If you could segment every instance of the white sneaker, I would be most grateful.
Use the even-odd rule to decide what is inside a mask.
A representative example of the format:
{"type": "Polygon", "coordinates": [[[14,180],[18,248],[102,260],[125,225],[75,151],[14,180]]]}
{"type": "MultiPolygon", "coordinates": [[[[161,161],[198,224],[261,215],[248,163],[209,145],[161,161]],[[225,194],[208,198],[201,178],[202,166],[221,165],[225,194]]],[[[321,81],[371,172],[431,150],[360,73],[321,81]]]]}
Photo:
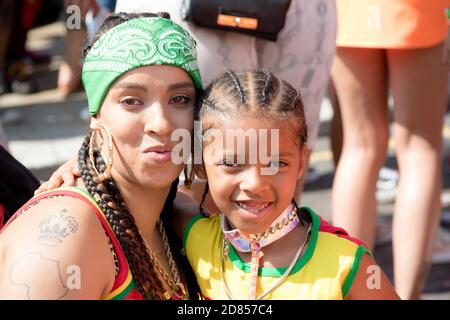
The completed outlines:
{"type": "Polygon", "coordinates": [[[394,201],[396,197],[397,193],[397,189],[399,177],[398,171],[387,167],[382,167],[379,172],[378,180],[376,186],[376,199],[378,203],[390,203],[394,201]]]}

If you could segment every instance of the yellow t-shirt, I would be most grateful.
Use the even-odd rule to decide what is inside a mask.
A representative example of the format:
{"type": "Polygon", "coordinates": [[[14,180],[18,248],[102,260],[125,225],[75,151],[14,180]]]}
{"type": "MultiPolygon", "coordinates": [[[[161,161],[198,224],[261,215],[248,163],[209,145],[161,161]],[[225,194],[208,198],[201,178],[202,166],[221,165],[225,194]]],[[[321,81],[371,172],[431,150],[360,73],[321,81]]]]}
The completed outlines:
{"type": "MultiPolygon", "coordinates": [[[[289,275],[281,285],[267,295],[264,299],[274,300],[329,299],[343,299],[348,292],[357,273],[363,254],[368,252],[364,245],[358,240],[350,237],[344,230],[333,227],[323,220],[309,208],[300,208],[311,216],[312,223],[311,234],[306,250],[295,264],[289,275]]],[[[187,257],[195,272],[204,299],[228,299],[222,281],[221,265],[223,236],[221,231],[220,216],[218,215],[209,218],[196,215],[190,222],[184,233],[184,247],[187,257]]],[[[248,299],[248,278],[250,271],[250,265],[241,260],[234,248],[230,246],[229,256],[225,263],[225,269],[224,273],[233,299],[248,299]]],[[[277,279],[282,276],[286,268],[260,268],[259,272],[257,296],[272,286],[277,279]]]]}

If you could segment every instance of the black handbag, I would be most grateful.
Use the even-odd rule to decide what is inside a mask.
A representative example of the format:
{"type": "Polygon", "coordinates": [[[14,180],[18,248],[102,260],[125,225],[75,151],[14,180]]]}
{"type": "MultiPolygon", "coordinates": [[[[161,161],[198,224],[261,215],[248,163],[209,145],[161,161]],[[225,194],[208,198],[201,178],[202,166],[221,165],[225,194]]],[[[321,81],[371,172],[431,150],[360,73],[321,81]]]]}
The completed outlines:
{"type": "Polygon", "coordinates": [[[282,30],[285,24],[286,15],[290,5],[291,0],[183,0],[181,8],[181,16],[183,20],[194,23],[196,25],[202,27],[229,30],[273,41],[277,40],[278,33],[282,30]]]}

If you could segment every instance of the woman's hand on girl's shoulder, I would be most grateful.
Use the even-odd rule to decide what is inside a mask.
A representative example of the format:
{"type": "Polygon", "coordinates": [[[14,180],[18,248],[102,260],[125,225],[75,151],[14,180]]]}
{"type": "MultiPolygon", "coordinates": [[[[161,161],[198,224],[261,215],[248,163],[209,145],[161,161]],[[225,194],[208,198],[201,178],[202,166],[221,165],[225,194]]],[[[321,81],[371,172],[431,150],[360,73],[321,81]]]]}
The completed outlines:
{"type": "Polygon", "coordinates": [[[59,197],[43,200],[29,209],[10,224],[0,235],[0,299],[99,299],[108,293],[113,283],[115,274],[114,261],[108,245],[108,240],[101,224],[93,210],[89,205],[79,200],[68,197],[59,197]]]}
{"type": "Polygon", "coordinates": [[[35,195],[46,191],[50,191],[57,188],[61,186],[74,186],[77,178],[81,176],[78,167],[77,159],[74,158],[69,160],[60,166],[51,176],[48,181],[46,181],[35,191],[35,195]]]}
{"type": "Polygon", "coordinates": [[[399,297],[385,274],[370,255],[364,254],[361,261],[357,274],[351,287],[346,297],[349,300],[399,300],[399,297]]]}

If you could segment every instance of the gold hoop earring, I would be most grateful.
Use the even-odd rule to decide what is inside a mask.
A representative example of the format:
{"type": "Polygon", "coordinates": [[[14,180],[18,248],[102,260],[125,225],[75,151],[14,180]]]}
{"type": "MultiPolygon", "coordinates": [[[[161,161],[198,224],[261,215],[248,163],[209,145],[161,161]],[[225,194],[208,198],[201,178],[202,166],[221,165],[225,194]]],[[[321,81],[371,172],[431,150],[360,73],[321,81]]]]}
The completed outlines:
{"type": "Polygon", "coordinates": [[[111,170],[113,161],[112,157],[113,145],[112,140],[112,136],[109,130],[106,126],[99,122],[99,126],[106,131],[108,140],[108,157],[106,163],[106,168],[104,172],[100,174],[96,167],[94,157],[94,141],[97,133],[100,129],[93,130],[91,134],[89,149],[89,156],[92,166],[100,181],[101,182],[106,181],[104,180],[110,179],[111,175],[111,170]]]}

